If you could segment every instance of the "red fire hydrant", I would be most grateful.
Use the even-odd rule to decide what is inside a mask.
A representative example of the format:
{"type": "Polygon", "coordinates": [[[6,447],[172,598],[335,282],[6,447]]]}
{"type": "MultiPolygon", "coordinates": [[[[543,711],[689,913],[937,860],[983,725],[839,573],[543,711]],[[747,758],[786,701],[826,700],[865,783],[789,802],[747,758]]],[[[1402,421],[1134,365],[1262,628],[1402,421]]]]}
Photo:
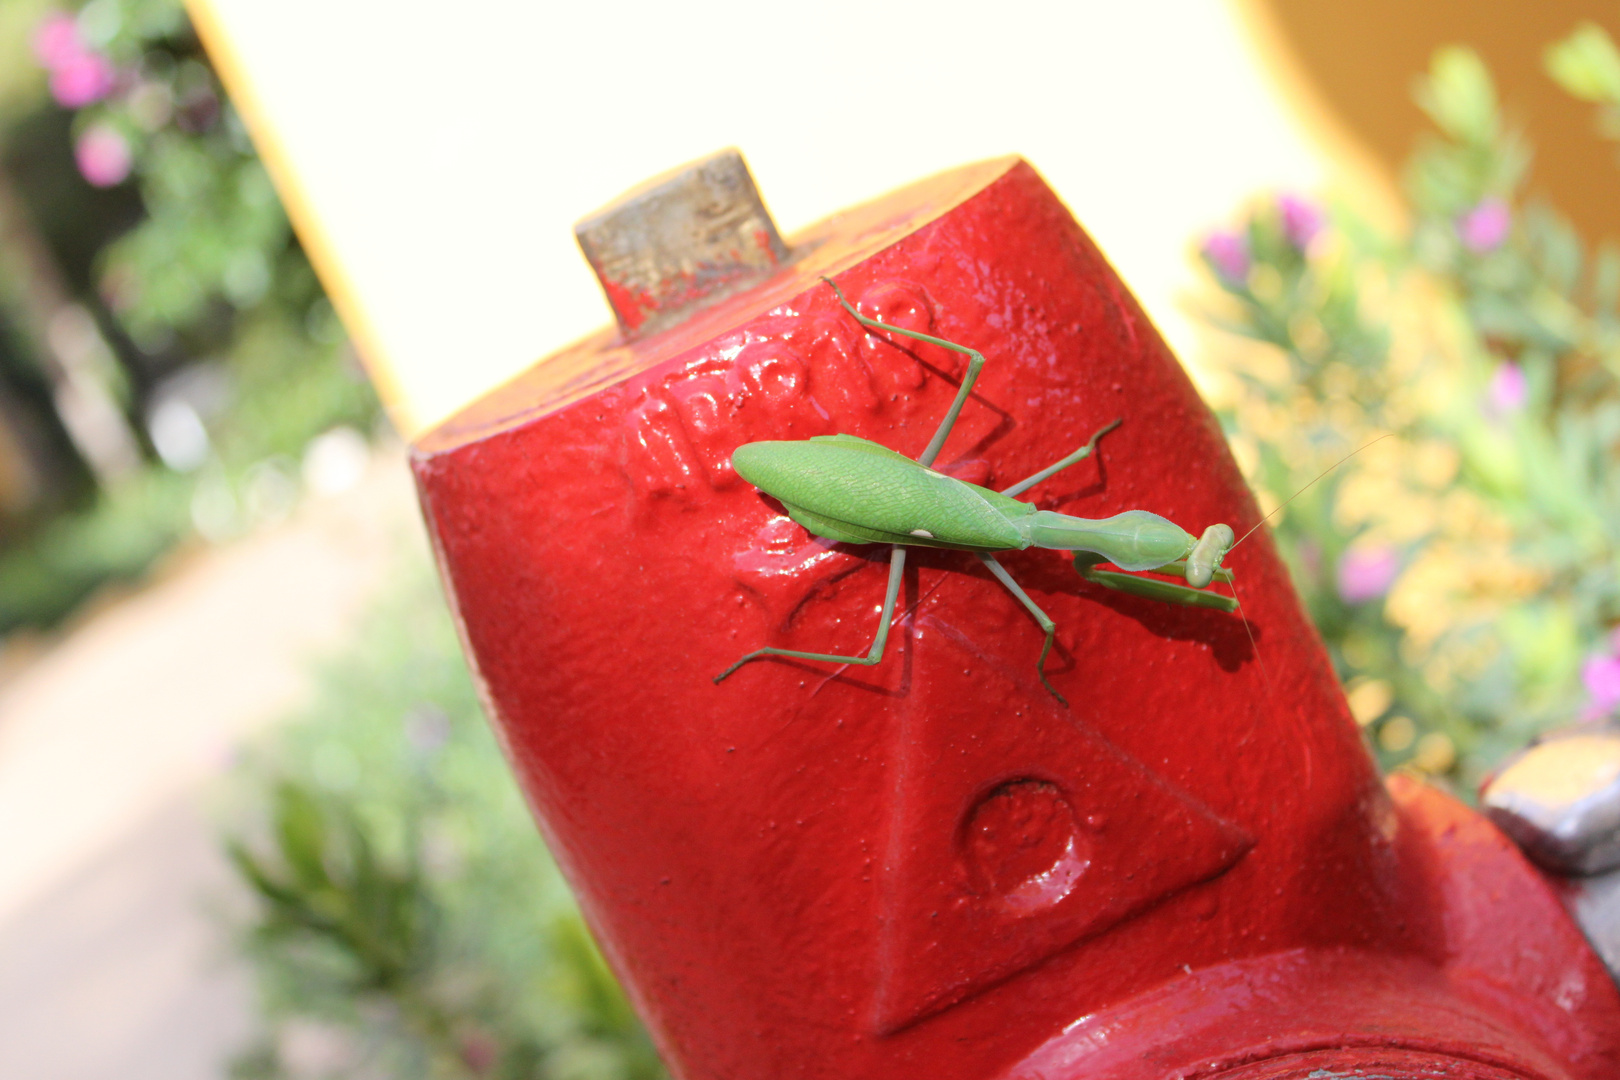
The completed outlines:
{"type": "Polygon", "coordinates": [[[816,542],[730,468],[738,444],[845,431],[916,457],[950,401],[960,369],[955,353],[862,330],[818,277],[831,275],[865,314],[981,349],[989,363],[941,457],[941,470],[993,487],[1023,478],[1122,417],[1099,454],[1027,495],[1042,506],[1089,517],[1147,508],[1195,533],[1218,521],[1244,533],[1260,517],[1211,415],[1125,287],[1041,178],[1024,162],[1006,159],[949,172],[835,218],[782,246],[761,210],[726,200],[734,176],[712,161],[642,194],[584,230],[622,324],[549,358],[417,442],[413,458],[426,517],[487,707],[585,915],[676,1075],[687,1080],[778,1080],[789,1077],[956,1080],[1347,1077],[1620,1078],[1620,994],[1551,889],[1492,825],[1444,795],[1404,780],[1381,781],[1264,529],[1230,555],[1248,620],[1099,590],[1052,551],[1007,555],[1004,563],[1060,627],[1047,670],[1069,708],[1042,688],[1033,669],[1042,633],[1021,606],[966,553],[914,551],[886,661],[868,669],[769,659],[711,681],[742,654],[765,644],[843,654],[865,652],[885,584],[886,552],[816,542]],[[611,228],[666,204],[702,223],[706,255],[674,270],[611,228]]]}

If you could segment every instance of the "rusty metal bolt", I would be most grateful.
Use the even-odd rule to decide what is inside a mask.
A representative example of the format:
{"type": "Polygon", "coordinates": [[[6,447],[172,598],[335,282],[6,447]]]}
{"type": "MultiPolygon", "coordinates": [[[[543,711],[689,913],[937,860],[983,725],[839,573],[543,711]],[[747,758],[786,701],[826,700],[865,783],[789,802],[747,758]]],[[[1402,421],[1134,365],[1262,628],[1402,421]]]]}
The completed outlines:
{"type": "Polygon", "coordinates": [[[763,202],[739,150],[729,149],[669,172],[635,188],[576,225],[576,238],[601,283],[625,339],[651,334],[681,321],[702,308],[766,279],[790,256],[763,202]]]}

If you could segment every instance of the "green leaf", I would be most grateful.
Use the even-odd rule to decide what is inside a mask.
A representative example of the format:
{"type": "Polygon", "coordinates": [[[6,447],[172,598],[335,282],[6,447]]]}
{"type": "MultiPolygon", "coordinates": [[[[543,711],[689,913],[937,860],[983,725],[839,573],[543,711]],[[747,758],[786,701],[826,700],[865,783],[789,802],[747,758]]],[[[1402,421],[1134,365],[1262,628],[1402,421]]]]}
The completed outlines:
{"type": "Polygon", "coordinates": [[[570,913],[557,919],[552,928],[552,942],[561,970],[559,977],[559,991],[586,1014],[588,1029],[597,1034],[620,1034],[635,1030],[638,1022],[621,987],[613,976],[583,921],[577,914],[570,913]]]}
{"type": "Polygon", "coordinates": [[[325,862],[327,848],[325,816],[312,796],[300,785],[291,781],[283,781],[276,786],[274,798],[275,830],[281,853],[299,886],[307,890],[327,889],[332,884],[325,862]]]}
{"type": "Polygon", "coordinates": [[[1620,51],[1603,28],[1592,22],[1584,22],[1569,37],[1548,47],[1543,57],[1547,72],[1566,92],[1582,100],[1598,103],[1620,104],[1620,51]]]}
{"type": "Polygon", "coordinates": [[[1606,241],[1597,252],[1591,286],[1593,305],[1599,313],[1613,313],[1620,302],[1620,249],[1606,241]]]}
{"type": "Polygon", "coordinates": [[[1487,68],[1477,53],[1467,46],[1443,46],[1434,53],[1428,75],[1420,79],[1415,94],[1417,102],[1445,133],[1462,142],[1479,145],[1487,144],[1497,136],[1499,129],[1496,95],[1493,82],[1487,68]]]}

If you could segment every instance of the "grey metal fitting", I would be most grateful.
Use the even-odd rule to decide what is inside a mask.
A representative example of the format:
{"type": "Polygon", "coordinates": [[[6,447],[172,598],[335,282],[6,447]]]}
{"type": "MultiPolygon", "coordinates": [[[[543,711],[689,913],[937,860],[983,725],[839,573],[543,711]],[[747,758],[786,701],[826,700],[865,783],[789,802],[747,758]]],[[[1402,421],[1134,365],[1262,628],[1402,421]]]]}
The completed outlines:
{"type": "Polygon", "coordinates": [[[1571,914],[1616,981],[1620,983],[1620,728],[1606,724],[1581,726],[1548,735],[1511,758],[1483,788],[1480,799],[1485,812],[1538,866],[1565,877],[1565,898],[1571,914]]]}
{"type": "Polygon", "coordinates": [[[1542,867],[1563,875],[1593,875],[1620,867],[1620,730],[1607,726],[1576,727],[1551,734],[1512,757],[1481,791],[1481,803],[1487,815],[1542,867]]]}
{"type": "Polygon", "coordinates": [[[1620,984],[1620,870],[1597,876],[1571,880],[1566,902],[1588,941],[1601,958],[1613,978],[1620,984]]]}

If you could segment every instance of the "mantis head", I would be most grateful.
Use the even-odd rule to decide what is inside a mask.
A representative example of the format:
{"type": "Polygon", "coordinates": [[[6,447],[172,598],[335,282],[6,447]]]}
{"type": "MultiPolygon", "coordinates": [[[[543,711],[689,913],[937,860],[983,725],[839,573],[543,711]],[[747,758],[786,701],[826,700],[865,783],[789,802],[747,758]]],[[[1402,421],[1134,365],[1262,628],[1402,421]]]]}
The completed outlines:
{"type": "Polygon", "coordinates": [[[1186,560],[1186,579],[1189,585],[1195,588],[1207,587],[1221,566],[1222,559],[1235,543],[1235,533],[1226,523],[1209,526],[1194,545],[1186,560]]]}

